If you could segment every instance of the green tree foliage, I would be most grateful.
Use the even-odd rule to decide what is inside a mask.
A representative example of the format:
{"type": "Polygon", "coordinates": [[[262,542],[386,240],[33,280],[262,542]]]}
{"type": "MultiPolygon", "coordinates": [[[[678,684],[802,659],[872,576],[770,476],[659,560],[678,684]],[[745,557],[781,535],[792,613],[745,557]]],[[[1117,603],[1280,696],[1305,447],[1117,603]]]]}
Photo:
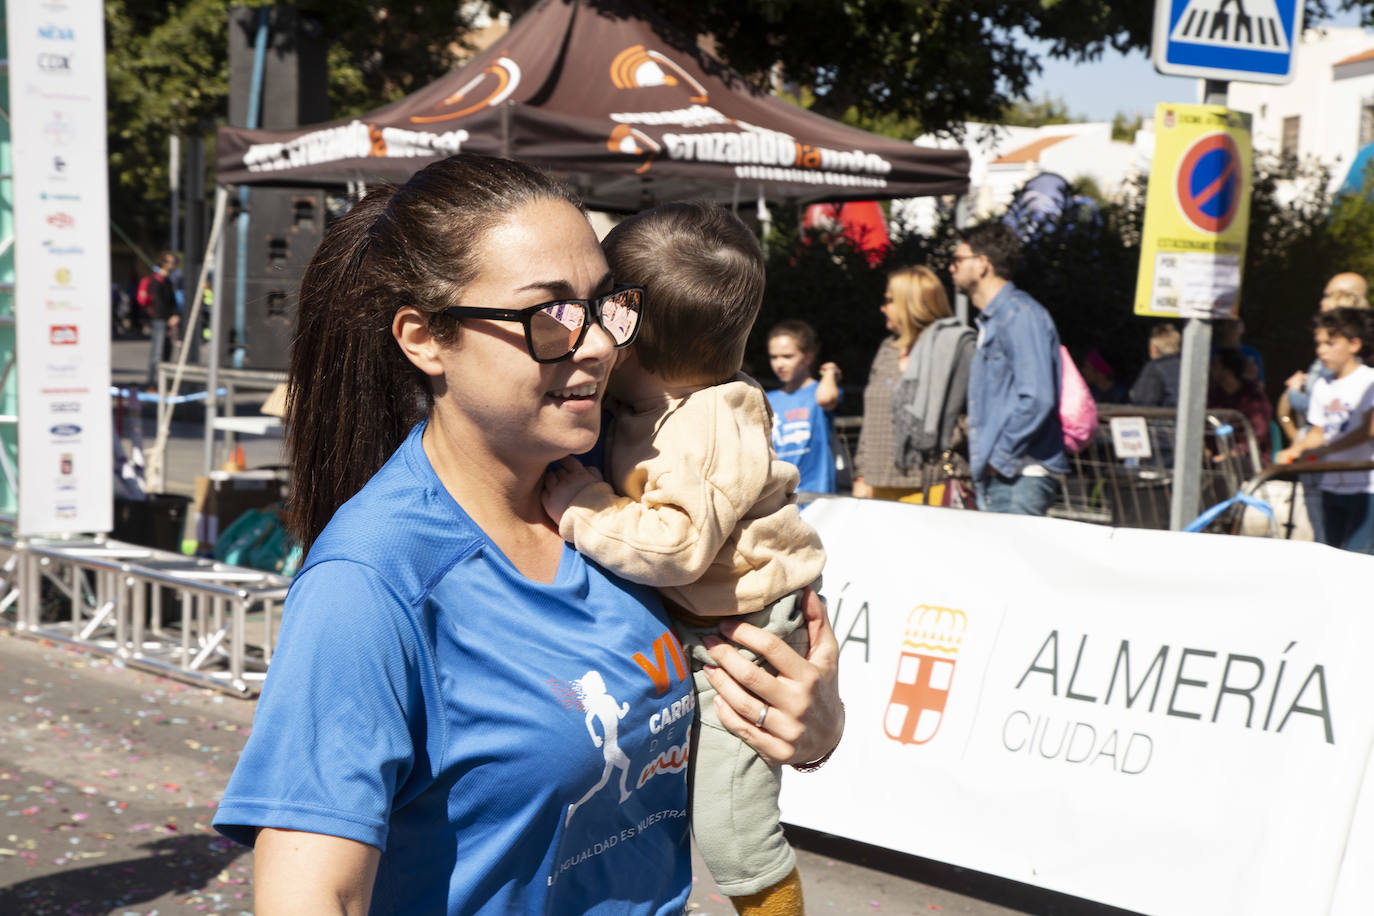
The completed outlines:
{"type": "Polygon", "coordinates": [[[1118,112],[1113,118],[1111,132],[1111,139],[1115,141],[1133,142],[1137,133],[1143,127],[1143,116],[1138,113],[1132,118],[1122,112],[1118,112]]]}
{"type": "MultiPolygon", "coordinates": [[[[710,35],[717,55],[737,71],[766,86],[780,68],[785,82],[814,88],[818,113],[839,119],[852,109],[862,119],[882,116],[913,119],[929,132],[955,130],[965,120],[995,121],[1007,107],[1023,97],[1040,67],[1025,38],[1048,43],[1050,56],[1077,61],[1095,60],[1106,50],[1149,50],[1153,21],[1153,3],[1112,0],[855,0],[841,3],[798,0],[647,0],[650,6],[689,36],[710,35]]],[[[1307,0],[1307,23],[1318,23],[1336,9],[1361,8],[1374,15],[1372,0],[1307,0]]],[[[525,9],[533,3],[515,1],[508,5],[525,9]]]]}
{"type": "MultiPolygon", "coordinates": [[[[733,69],[766,86],[779,74],[787,84],[810,92],[816,112],[906,140],[922,132],[948,130],[968,120],[994,121],[1024,94],[1040,67],[1025,38],[1048,42],[1050,56],[1091,61],[1109,47],[1124,51],[1149,47],[1152,5],[1108,0],[734,0],[643,0],[657,15],[676,26],[687,46],[708,35],[713,51],[733,69]]],[[[111,206],[131,235],[154,248],[166,238],[168,136],[209,135],[227,116],[227,0],[106,0],[111,206]]],[[[458,1],[394,3],[383,0],[297,0],[296,7],[319,17],[329,40],[329,90],[333,116],[344,116],[379,106],[429,82],[452,67],[476,6],[458,1]]],[[[1307,0],[1307,22],[1316,23],[1334,9],[1358,8],[1374,16],[1374,0],[1307,0]]],[[[491,7],[519,14],[533,7],[536,0],[494,0],[491,7]]],[[[624,10],[620,0],[587,0],[624,10]]],[[[241,0],[241,6],[262,6],[266,0],[241,0]]]]}
{"type": "Polygon", "coordinates": [[[1083,120],[1071,116],[1064,101],[1046,96],[1039,101],[1017,100],[1007,107],[998,122],[1010,126],[1038,127],[1047,125],[1066,124],[1083,120]]]}
{"type": "Polygon", "coordinates": [[[1339,270],[1347,270],[1362,274],[1368,278],[1374,278],[1374,232],[1374,184],[1374,162],[1364,168],[1363,189],[1361,194],[1345,193],[1338,195],[1332,203],[1330,214],[1330,232],[1336,243],[1336,248],[1345,254],[1345,259],[1338,264],[1332,265],[1339,270]]]}
{"type": "MultiPolygon", "coordinates": [[[[1242,282],[1241,316],[1246,326],[1245,341],[1262,352],[1267,368],[1265,383],[1274,399],[1288,374],[1312,362],[1311,316],[1317,312],[1323,287],[1332,274],[1350,268],[1345,265],[1368,259],[1369,234],[1361,238],[1345,233],[1330,217],[1329,173],[1323,168],[1281,161],[1277,156],[1256,155],[1245,271],[1242,282]],[[1295,200],[1286,203],[1293,186],[1300,190],[1295,200]],[[1291,181],[1290,192],[1286,195],[1280,181],[1291,181]]],[[[1368,227],[1374,219],[1374,207],[1363,199],[1350,215],[1368,227]]]]}
{"type": "MultiPolygon", "coordinates": [[[[230,6],[263,6],[265,0],[105,0],[111,210],[128,233],[151,249],[166,243],[169,178],[167,172],[170,135],[207,136],[228,118],[228,13],[230,6]]],[[[462,47],[457,41],[470,30],[465,3],[394,4],[364,0],[300,0],[295,6],[318,19],[328,39],[329,91],[332,116],[340,117],[371,109],[421,87],[452,68],[462,47]]]]}
{"type": "Polygon", "coordinates": [[[759,0],[752,2],[650,0],[650,5],[687,35],[710,35],[721,58],[741,74],[754,74],[761,85],[780,67],[785,82],[812,87],[816,95],[815,111],[836,118],[853,108],[859,117],[893,116],[916,119],[927,131],[954,129],[965,120],[995,121],[1010,104],[1023,97],[1039,66],[1024,37],[1054,41],[1054,52],[1077,57],[1099,53],[1105,43],[1132,47],[1148,41],[1151,8],[1146,4],[1021,0],[986,3],[969,0],[860,0],[844,3],[815,3],[808,0],[759,0]],[[1062,7],[1090,7],[1091,15],[1069,15],[1062,7]]]}

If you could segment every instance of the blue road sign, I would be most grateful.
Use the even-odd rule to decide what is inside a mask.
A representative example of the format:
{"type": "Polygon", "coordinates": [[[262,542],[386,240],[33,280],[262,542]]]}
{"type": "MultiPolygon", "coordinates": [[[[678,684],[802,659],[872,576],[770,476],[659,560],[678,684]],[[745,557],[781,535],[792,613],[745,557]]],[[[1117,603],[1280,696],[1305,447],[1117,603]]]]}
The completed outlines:
{"type": "Polygon", "coordinates": [[[1301,32],[1303,0],[1156,0],[1153,40],[1153,58],[1157,71],[1169,75],[1191,76],[1217,80],[1272,83],[1287,83],[1293,78],[1294,54],[1301,32]]]}

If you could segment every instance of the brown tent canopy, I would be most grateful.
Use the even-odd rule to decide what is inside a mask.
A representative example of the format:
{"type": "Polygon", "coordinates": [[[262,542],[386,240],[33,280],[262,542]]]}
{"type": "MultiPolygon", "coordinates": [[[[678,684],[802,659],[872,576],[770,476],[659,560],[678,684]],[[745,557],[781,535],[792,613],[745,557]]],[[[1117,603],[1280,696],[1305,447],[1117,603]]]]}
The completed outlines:
{"type": "Polygon", "coordinates": [[[218,181],[223,184],[273,184],[294,186],[404,180],[426,163],[461,151],[511,156],[569,179],[591,207],[630,212],[661,201],[690,197],[807,202],[824,200],[881,199],[965,192],[969,165],[965,151],[929,149],[859,131],[796,107],[753,88],[715,60],[655,26],[621,0],[545,0],[519,20],[507,35],[464,67],[405,98],[360,117],[289,130],[220,129],[218,137],[218,181]]]}

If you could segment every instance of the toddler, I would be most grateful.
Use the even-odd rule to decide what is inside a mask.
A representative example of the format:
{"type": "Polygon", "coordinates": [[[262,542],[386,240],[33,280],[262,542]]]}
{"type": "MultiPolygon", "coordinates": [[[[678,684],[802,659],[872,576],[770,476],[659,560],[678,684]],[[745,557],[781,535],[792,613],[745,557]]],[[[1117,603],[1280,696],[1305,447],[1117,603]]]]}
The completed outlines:
{"type": "MultiPolygon", "coordinates": [[[[808,645],[801,603],[803,589],[817,581],[826,559],[817,533],[800,516],[796,504],[797,468],[774,457],[769,407],[762,387],[739,371],[747,338],[762,301],[764,270],[761,248],[749,229],[730,212],[710,203],[675,203],[630,217],[609,234],[603,244],[616,281],[644,286],[647,295],[638,337],[613,371],[607,392],[617,403],[606,449],[607,482],[569,458],[547,478],[543,504],[564,538],[584,554],[626,579],[658,587],[673,616],[678,635],[690,655],[697,697],[691,756],[691,819],[698,846],[716,881],[742,914],[802,914],[801,886],[793,855],[779,824],[780,767],[770,766],[723,727],[714,713],[714,691],[701,668],[712,663],[702,638],[719,636],[720,617],[738,617],[777,635],[805,655],[808,645]]],[[[767,708],[756,725],[766,730],[767,708]]]]}

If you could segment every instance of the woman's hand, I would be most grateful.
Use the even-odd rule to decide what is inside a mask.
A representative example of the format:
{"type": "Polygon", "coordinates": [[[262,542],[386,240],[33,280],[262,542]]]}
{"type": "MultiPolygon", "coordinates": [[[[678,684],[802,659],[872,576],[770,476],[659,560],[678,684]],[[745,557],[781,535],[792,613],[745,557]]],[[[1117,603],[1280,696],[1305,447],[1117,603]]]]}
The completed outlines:
{"type": "Polygon", "coordinates": [[[852,495],[857,498],[873,498],[873,488],[864,482],[863,478],[855,478],[852,484],[852,495]]]}
{"type": "Polygon", "coordinates": [[[704,669],[717,694],[716,711],[723,726],[746,743],[770,764],[799,764],[817,761],[835,748],[843,732],[845,716],[838,690],[838,643],[825,613],[825,606],[813,590],[806,589],[804,607],[810,649],[805,659],[778,637],[748,623],[724,621],[719,628],[726,637],[758,654],[778,671],[775,676],[742,656],[735,647],[722,640],[707,640],[709,651],[718,666],[704,669]]]}

